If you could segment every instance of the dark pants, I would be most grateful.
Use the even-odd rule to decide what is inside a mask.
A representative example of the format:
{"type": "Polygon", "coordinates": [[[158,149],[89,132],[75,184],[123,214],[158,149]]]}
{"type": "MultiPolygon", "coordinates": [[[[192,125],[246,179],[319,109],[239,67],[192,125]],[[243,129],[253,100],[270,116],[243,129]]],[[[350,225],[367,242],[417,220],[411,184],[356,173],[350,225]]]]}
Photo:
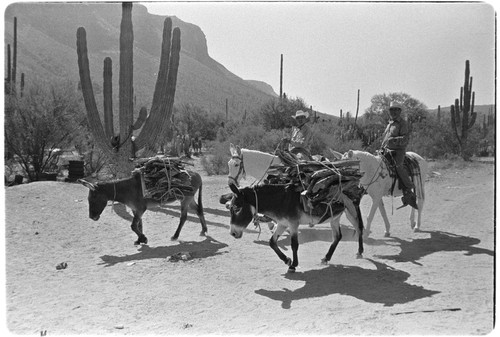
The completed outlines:
{"type": "Polygon", "coordinates": [[[414,185],[410,178],[406,169],[404,165],[404,160],[406,151],[404,149],[392,150],[386,149],[384,154],[387,159],[394,164],[398,175],[402,184],[404,185],[404,189],[413,189],[414,185]]]}

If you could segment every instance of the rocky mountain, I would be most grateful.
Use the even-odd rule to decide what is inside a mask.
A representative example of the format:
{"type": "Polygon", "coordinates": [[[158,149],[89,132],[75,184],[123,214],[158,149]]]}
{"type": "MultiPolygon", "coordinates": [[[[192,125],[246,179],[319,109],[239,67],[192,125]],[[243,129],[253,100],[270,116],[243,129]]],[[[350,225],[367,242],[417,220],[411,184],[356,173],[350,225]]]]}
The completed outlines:
{"type": "MultiPolygon", "coordinates": [[[[5,46],[13,44],[13,20],[17,17],[17,79],[24,72],[27,83],[41,79],[47,81],[68,81],[76,86],[79,80],[76,47],[76,32],[79,27],[84,27],[86,31],[91,72],[95,95],[98,101],[102,100],[103,62],[105,57],[111,57],[113,64],[113,93],[118,94],[119,54],[119,40],[121,16],[121,3],[20,3],[12,3],[5,11],[5,46]]],[[[211,58],[208,52],[206,37],[198,26],[184,22],[173,16],[173,26],[181,29],[181,53],[175,100],[176,107],[188,103],[203,107],[212,114],[218,113],[225,114],[227,99],[229,116],[242,116],[245,111],[251,112],[277,95],[271,86],[263,82],[252,80],[245,80],[227,70],[222,64],[211,58]]],[[[132,14],[134,34],[134,92],[137,110],[142,106],[150,107],[158,69],[164,16],[149,14],[145,6],[134,4],[132,14]]],[[[117,108],[119,99],[115,98],[114,103],[117,108]]]]}

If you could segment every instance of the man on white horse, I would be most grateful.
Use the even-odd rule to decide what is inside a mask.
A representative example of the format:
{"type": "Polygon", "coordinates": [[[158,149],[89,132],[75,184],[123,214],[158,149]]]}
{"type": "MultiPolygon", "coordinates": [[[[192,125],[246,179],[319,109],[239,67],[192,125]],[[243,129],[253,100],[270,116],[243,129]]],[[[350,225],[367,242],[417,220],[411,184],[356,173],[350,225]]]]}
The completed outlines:
{"type": "Polygon", "coordinates": [[[296,121],[297,125],[292,127],[292,133],[290,139],[284,139],[284,141],[289,143],[288,146],[288,150],[292,153],[296,155],[300,159],[307,160],[311,160],[311,146],[313,137],[313,133],[309,126],[307,123],[309,120],[309,113],[306,111],[298,110],[294,116],[292,116],[296,121]]]}
{"type": "Polygon", "coordinates": [[[389,113],[390,119],[383,136],[383,140],[381,146],[383,155],[387,158],[389,162],[394,164],[398,176],[402,184],[403,196],[402,198],[403,206],[409,205],[417,209],[416,198],[414,191],[415,186],[411,180],[407,171],[404,165],[404,160],[406,152],[406,147],[409,140],[409,132],[407,122],[401,117],[402,110],[402,106],[395,102],[391,102],[389,109],[389,113]]]}

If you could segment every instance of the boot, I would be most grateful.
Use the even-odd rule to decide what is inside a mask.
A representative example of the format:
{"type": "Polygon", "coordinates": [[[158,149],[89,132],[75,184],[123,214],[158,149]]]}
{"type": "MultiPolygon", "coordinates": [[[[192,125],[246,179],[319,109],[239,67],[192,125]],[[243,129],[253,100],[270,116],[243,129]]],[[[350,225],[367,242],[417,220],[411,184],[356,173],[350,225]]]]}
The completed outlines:
{"type": "Polygon", "coordinates": [[[406,206],[409,205],[418,210],[418,207],[416,201],[416,196],[414,192],[410,189],[405,189],[403,192],[403,196],[401,200],[402,200],[403,205],[398,208],[398,209],[406,206]]]}

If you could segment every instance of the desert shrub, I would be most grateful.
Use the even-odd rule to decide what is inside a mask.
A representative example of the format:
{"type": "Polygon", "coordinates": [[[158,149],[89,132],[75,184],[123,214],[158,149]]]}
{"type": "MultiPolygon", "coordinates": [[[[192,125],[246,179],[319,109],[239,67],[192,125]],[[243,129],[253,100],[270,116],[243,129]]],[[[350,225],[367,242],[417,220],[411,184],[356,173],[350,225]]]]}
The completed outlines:
{"type": "Polygon", "coordinates": [[[37,181],[44,172],[53,172],[56,168],[60,149],[70,145],[81,131],[80,126],[84,117],[81,111],[72,86],[65,83],[58,85],[48,85],[44,83],[33,83],[26,91],[24,96],[20,97],[9,96],[6,101],[5,112],[5,134],[4,138],[7,152],[15,156],[30,181],[37,181]]]}
{"type": "MultiPolygon", "coordinates": [[[[241,124],[237,127],[234,127],[231,131],[231,135],[228,137],[230,142],[243,148],[257,150],[270,153],[274,152],[285,132],[275,129],[267,131],[260,125],[241,124]]],[[[226,150],[229,151],[229,144],[226,150]]]]}
{"type": "Polygon", "coordinates": [[[204,169],[208,175],[221,175],[228,174],[228,166],[227,164],[230,158],[229,151],[229,142],[219,142],[215,141],[207,143],[207,148],[209,148],[209,152],[201,157],[200,162],[204,169]]]}

